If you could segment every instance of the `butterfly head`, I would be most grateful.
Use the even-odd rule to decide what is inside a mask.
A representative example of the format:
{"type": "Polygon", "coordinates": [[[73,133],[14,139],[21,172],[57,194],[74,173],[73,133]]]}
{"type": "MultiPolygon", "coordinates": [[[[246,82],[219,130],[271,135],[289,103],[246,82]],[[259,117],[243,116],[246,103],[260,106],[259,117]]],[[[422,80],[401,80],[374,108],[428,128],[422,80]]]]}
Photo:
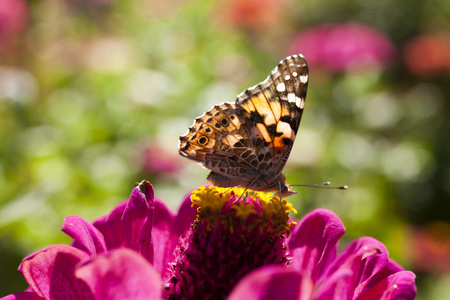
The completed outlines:
{"type": "Polygon", "coordinates": [[[280,191],[277,191],[276,194],[277,196],[281,196],[282,198],[287,197],[292,195],[297,194],[297,192],[292,190],[290,185],[286,184],[282,186],[281,187],[280,191]]]}
{"type": "Polygon", "coordinates": [[[275,195],[280,197],[281,198],[287,197],[298,193],[294,191],[289,184],[286,183],[286,178],[284,174],[280,174],[277,179],[277,182],[278,188],[275,193],[275,195]]]}

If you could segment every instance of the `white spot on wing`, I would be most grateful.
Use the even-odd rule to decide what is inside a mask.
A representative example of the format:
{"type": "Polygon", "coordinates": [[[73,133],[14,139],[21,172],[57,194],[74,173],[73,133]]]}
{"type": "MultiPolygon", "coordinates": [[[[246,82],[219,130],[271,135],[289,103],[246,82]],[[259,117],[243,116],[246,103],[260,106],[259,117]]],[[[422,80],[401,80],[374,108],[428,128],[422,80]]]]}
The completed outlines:
{"type": "Polygon", "coordinates": [[[294,93],[290,93],[286,96],[288,96],[288,101],[292,103],[296,103],[296,98],[298,98],[294,93]]]}
{"type": "Polygon", "coordinates": [[[308,80],[308,76],[306,73],[305,75],[301,75],[300,77],[300,81],[303,83],[306,83],[308,80]]]}
{"type": "Polygon", "coordinates": [[[284,92],[286,89],[286,87],[284,83],[279,83],[276,87],[277,91],[280,92],[284,92]]]}
{"type": "Polygon", "coordinates": [[[222,141],[227,143],[230,146],[234,145],[235,143],[239,141],[240,136],[238,135],[235,136],[231,135],[226,135],[228,136],[224,137],[222,141]]]}
{"type": "Polygon", "coordinates": [[[295,138],[295,134],[292,130],[289,124],[285,122],[281,121],[277,124],[276,130],[278,133],[282,133],[283,135],[283,137],[288,137],[295,138]]]}
{"type": "Polygon", "coordinates": [[[298,74],[297,72],[293,72],[292,74],[295,78],[296,76],[297,78],[298,74]]]}
{"type": "Polygon", "coordinates": [[[303,101],[303,99],[299,97],[296,97],[296,104],[299,108],[303,109],[304,107],[305,101],[303,101]]]}
{"type": "Polygon", "coordinates": [[[286,81],[290,79],[290,75],[286,75],[285,78],[286,81]]]}

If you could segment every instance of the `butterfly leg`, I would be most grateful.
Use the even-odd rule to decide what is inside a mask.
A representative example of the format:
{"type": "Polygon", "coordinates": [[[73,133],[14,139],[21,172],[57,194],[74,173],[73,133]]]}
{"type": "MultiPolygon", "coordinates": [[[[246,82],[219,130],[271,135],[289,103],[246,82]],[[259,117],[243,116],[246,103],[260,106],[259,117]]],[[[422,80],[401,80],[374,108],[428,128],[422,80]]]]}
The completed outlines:
{"type": "Polygon", "coordinates": [[[225,192],[220,193],[220,195],[222,195],[233,189],[233,187],[229,187],[229,188],[224,191],[225,192]]]}
{"type": "Polygon", "coordinates": [[[252,187],[255,183],[255,181],[256,183],[259,179],[260,181],[261,175],[258,175],[256,178],[251,181],[250,182],[245,188],[244,192],[243,192],[239,198],[239,200],[242,198],[246,191],[250,189],[250,187],[252,187]]]}
{"type": "Polygon", "coordinates": [[[283,210],[284,210],[283,204],[282,201],[282,193],[281,195],[282,189],[281,183],[282,182],[278,181],[279,191],[280,205],[283,210]]]}
{"type": "Polygon", "coordinates": [[[245,188],[242,194],[239,196],[238,201],[238,203],[247,191],[248,189],[249,188],[245,188]]]}

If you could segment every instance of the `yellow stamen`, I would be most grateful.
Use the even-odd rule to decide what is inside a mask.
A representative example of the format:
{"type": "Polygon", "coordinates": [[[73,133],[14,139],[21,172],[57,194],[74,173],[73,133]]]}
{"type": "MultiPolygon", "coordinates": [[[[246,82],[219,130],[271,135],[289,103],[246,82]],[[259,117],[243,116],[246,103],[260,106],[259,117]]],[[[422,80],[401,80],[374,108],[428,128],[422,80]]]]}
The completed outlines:
{"type": "Polygon", "coordinates": [[[258,227],[260,231],[266,230],[276,235],[289,234],[290,228],[296,224],[295,222],[289,222],[289,212],[298,213],[287,200],[282,200],[278,197],[274,197],[273,193],[257,192],[238,187],[230,188],[223,188],[212,186],[206,187],[200,187],[198,190],[194,190],[191,197],[192,205],[198,207],[197,217],[199,221],[204,220],[208,223],[208,228],[214,228],[219,219],[221,224],[233,232],[236,227],[245,224],[245,230],[253,230],[258,227]],[[259,217],[252,218],[249,225],[247,221],[251,215],[255,215],[259,217]],[[248,196],[240,197],[246,192],[248,196]]]}

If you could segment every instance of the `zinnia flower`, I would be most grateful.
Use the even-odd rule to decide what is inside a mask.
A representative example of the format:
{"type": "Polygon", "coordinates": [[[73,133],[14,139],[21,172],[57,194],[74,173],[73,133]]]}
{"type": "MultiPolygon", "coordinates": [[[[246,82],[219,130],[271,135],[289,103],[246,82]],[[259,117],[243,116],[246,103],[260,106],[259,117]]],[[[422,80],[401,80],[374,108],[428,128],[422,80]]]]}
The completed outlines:
{"type": "Polygon", "coordinates": [[[155,198],[152,186],[144,180],[133,191],[129,200],[120,204],[107,216],[99,219],[92,224],[76,216],[67,216],[62,229],[74,239],[72,245],[53,245],[38,251],[25,258],[19,269],[31,287],[25,292],[7,296],[1,299],[225,299],[414,299],[416,290],[414,273],[404,270],[389,258],[385,247],[373,238],[365,237],[353,242],[337,255],[337,243],[345,230],[343,224],[335,214],[328,210],[320,209],[308,213],[298,224],[287,216],[289,211],[295,212],[291,204],[268,193],[245,192],[240,188],[226,189],[212,186],[199,188],[184,200],[177,215],[173,214],[160,200],[155,198]]]}
{"type": "Polygon", "coordinates": [[[308,61],[309,66],[318,65],[331,72],[337,72],[355,69],[374,68],[379,68],[384,69],[392,62],[396,52],[394,45],[386,35],[374,29],[362,24],[356,23],[345,23],[336,25],[328,24],[322,25],[305,31],[297,35],[289,50],[290,53],[302,53],[308,61]]]}

